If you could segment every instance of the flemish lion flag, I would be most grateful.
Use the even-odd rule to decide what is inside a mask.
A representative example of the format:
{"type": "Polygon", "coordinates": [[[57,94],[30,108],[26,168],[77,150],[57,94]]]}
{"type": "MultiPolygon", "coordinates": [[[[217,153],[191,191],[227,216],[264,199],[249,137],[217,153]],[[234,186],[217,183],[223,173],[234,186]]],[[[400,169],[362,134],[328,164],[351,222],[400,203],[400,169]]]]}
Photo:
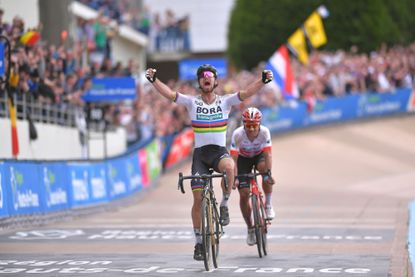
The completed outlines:
{"type": "Polygon", "coordinates": [[[16,108],[15,106],[12,98],[9,97],[8,101],[8,105],[10,113],[11,127],[12,150],[12,153],[13,157],[17,157],[17,156],[19,153],[19,146],[17,128],[16,108]]]}
{"type": "Polygon", "coordinates": [[[305,31],[308,38],[311,44],[314,48],[317,48],[327,43],[327,39],[322,19],[320,15],[317,11],[315,11],[308,17],[304,24],[305,31]]]}
{"type": "Polygon", "coordinates": [[[288,46],[290,49],[297,57],[303,64],[308,64],[308,60],[309,60],[306,43],[304,33],[299,27],[288,39],[288,46]]]}

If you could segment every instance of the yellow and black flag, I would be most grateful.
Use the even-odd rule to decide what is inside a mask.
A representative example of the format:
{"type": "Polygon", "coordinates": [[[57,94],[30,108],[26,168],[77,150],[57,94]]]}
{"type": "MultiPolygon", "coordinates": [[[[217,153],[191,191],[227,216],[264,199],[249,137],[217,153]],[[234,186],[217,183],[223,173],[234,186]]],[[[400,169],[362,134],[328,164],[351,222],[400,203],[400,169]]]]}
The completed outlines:
{"type": "Polygon", "coordinates": [[[288,47],[293,54],[298,58],[298,60],[304,64],[308,64],[309,58],[306,41],[303,30],[299,27],[288,39],[288,47]]]}
{"type": "Polygon", "coordinates": [[[309,40],[311,45],[313,48],[317,48],[327,43],[327,38],[324,27],[322,18],[319,12],[318,11],[314,11],[307,19],[304,24],[304,28],[306,35],[309,40]]]}

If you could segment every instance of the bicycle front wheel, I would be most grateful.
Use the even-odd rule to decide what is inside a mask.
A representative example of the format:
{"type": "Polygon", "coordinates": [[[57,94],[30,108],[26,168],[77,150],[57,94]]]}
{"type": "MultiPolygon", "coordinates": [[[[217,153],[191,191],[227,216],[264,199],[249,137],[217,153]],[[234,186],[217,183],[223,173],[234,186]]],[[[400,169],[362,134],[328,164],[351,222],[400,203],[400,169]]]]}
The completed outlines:
{"type": "Polygon", "coordinates": [[[262,226],[261,230],[262,234],[262,242],[261,240],[262,246],[263,254],[266,255],[268,254],[267,240],[267,231],[268,233],[267,227],[267,223],[266,219],[267,217],[265,211],[265,207],[262,197],[260,200],[260,217],[262,222],[262,226]]]}
{"type": "Polygon", "coordinates": [[[204,197],[202,201],[202,209],[201,213],[202,221],[202,237],[203,249],[204,265],[206,270],[210,272],[211,266],[211,261],[212,239],[211,241],[212,218],[210,201],[208,198],[204,197]]]}
{"type": "Polygon", "coordinates": [[[222,227],[220,223],[220,218],[217,206],[215,203],[212,203],[211,212],[212,210],[212,235],[211,239],[212,249],[212,258],[214,267],[217,268],[218,266],[219,246],[219,240],[222,234],[222,227]]]}
{"type": "Polygon", "coordinates": [[[259,257],[262,258],[263,254],[262,250],[262,242],[263,240],[262,235],[263,235],[262,231],[262,227],[260,209],[260,204],[257,195],[253,194],[252,193],[251,199],[252,203],[252,207],[254,223],[255,231],[256,243],[259,257]]]}

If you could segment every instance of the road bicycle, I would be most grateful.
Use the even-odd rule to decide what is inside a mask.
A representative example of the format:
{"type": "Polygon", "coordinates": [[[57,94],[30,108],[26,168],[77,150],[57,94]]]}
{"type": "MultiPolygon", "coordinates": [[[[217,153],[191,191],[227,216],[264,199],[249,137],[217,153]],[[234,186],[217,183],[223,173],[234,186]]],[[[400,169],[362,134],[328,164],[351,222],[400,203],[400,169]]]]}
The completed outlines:
{"type": "Polygon", "coordinates": [[[214,174],[212,168],[208,174],[183,176],[182,172],[179,173],[178,188],[183,193],[185,193],[183,185],[183,180],[189,179],[190,180],[196,180],[203,183],[201,211],[201,227],[203,251],[204,265],[206,270],[209,271],[212,267],[217,268],[218,266],[219,244],[219,240],[224,233],[222,223],[221,225],[218,206],[213,187],[213,178],[222,178],[224,181],[226,191],[228,188],[226,172],[222,173],[214,174]]]}
{"type": "Polygon", "coordinates": [[[249,198],[251,202],[252,211],[254,223],[256,242],[258,253],[260,258],[267,255],[268,252],[267,247],[267,237],[268,227],[271,223],[271,219],[268,219],[265,212],[265,206],[264,199],[262,191],[258,188],[257,176],[261,175],[263,176],[267,175],[270,176],[271,174],[269,170],[267,173],[261,173],[256,171],[254,166],[252,172],[238,175],[234,178],[239,178],[243,177],[249,179],[250,187],[250,194],[249,198]]]}

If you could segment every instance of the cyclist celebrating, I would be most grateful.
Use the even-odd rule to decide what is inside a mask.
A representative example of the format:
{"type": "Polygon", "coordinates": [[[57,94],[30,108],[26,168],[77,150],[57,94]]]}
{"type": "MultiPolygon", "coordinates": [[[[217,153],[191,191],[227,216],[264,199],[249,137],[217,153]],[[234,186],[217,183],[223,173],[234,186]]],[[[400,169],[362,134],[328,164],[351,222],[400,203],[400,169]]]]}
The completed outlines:
{"type": "MultiPolygon", "coordinates": [[[[234,180],[235,165],[226,148],[226,134],[228,117],[232,106],[240,104],[245,99],[255,94],[266,83],[270,82],[273,77],[272,71],[266,70],[262,71],[262,77],[253,82],[244,90],[230,94],[221,96],[213,92],[218,85],[217,77],[217,70],[212,66],[208,64],[204,64],[197,69],[197,78],[201,94],[196,96],[186,95],[180,92],[174,92],[164,83],[157,78],[157,71],[152,68],[146,69],[146,77],[153,85],[156,90],[163,96],[168,99],[186,107],[190,117],[195,137],[192,165],[192,175],[201,174],[208,174],[211,167],[218,172],[227,172],[228,184],[232,184],[234,180]]],[[[203,260],[203,252],[202,239],[200,230],[201,222],[201,206],[203,185],[195,181],[191,181],[191,185],[193,197],[193,204],[191,213],[196,242],[194,253],[194,260],[203,260]]],[[[230,185],[227,191],[222,183],[223,196],[220,206],[220,219],[223,226],[229,225],[229,214],[227,204],[232,188],[230,185]]]]}
{"type": "MultiPolygon", "coordinates": [[[[243,111],[242,116],[243,126],[239,127],[233,132],[231,142],[230,152],[237,165],[235,175],[250,173],[254,165],[259,172],[264,173],[270,172],[272,167],[272,146],[271,137],[269,129],[261,124],[262,113],[257,108],[249,107],[243,111]]],[[[237,185],[240,195],[240,208],[243,216],[248,228],[248,232],[247,241],[248,245],[253,245],[256,243],[255,232],[251,217],[252,209],[249,202],[250,184],[248,179],[242,177],[235,180],[235,188],[237,185]]],[[[272,185],[275,183],[271,175],[264,175],[262,184],[265,195],[265,210],[267,218],[272,219],[276,216],[273,209],[271,200],[272,194],[272,185]]]]}

